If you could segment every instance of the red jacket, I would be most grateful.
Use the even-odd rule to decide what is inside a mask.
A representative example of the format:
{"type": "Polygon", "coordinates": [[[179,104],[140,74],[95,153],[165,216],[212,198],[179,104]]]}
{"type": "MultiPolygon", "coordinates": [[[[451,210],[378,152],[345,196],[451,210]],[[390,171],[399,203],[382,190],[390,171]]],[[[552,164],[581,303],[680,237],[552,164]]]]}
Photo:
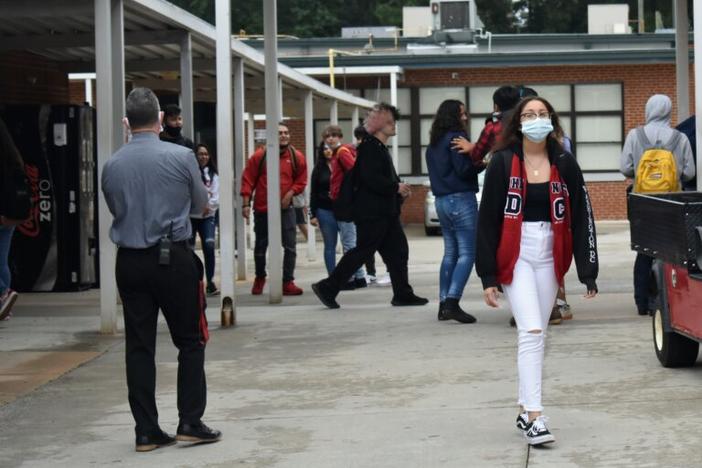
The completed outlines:
{"type": "Polygon", "coordinates": [[[345,144],[338,147],[334,152],[332,156],[331,165],[330,190],[329,196],[332,201],[335,201],[338,197],[344,175],[347,172],[355,165],[356,159],[356,148],[350,145],[345,144]]]}
{"type": "MultiPolygon", "coordinates": [[[[259,148],[248,160],[242,176],[240,196],[250,197],[254,193],[253,206],[254,211],[267,212],[267,183],[266,162],[262,160],[265,154],[265,148],[259,148]]],[[[286,148],[280,152],[280,199],[291,189],[296,196],[303,192],[307,184],[307,172],[305,156],[299,151],[294,149],[296,161],[294,171],[290,150],[286,148]]]]}

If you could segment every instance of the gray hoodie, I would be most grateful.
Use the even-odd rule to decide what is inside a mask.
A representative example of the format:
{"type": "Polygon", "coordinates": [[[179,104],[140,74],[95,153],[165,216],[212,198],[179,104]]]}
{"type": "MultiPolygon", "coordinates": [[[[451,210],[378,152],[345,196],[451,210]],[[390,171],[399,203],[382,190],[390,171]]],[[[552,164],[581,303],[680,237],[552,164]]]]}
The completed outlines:
{"type": "MultiPolygon", "coordinates": [[[[655,144],[659,141],[665,145],[677,130],[671,128],[672,103],[669,96],[658,94],[650,97],[646,105],[645,111],[646,123],[643,128],[650,143],[655,144]]],[[[628,134],[621,154],[620,165],[620,171],[624,176],[633,178],[640,159],[644,150],[636,134],[636,129],[632,129],[628,134]]],[[[688,140],[683,134],[673,150],[676,161],[678,176],[679,180],[686,181],[692,179],[695,174],[695,167],[692,150],[688,140]]]]}

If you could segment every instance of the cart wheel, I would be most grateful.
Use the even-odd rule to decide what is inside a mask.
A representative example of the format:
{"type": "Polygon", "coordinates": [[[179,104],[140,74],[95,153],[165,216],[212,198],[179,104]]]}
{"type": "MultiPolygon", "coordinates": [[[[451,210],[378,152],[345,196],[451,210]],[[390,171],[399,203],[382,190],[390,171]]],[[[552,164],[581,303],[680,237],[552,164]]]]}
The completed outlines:
{"type": "MultiPolygon", "coordinates": [[[[655,311],[653,319],[653,336],[656,354],[661,364],[665,367],[671,368],[678,367],[689,367],[695,364],[698,355],[699,347],[699,343],[675,332],[666,332],[664,328],[664,319],[659,306],[655,311]]],[[[667,303],[660,306],[663,307],[667,306],[667,303]]]]}

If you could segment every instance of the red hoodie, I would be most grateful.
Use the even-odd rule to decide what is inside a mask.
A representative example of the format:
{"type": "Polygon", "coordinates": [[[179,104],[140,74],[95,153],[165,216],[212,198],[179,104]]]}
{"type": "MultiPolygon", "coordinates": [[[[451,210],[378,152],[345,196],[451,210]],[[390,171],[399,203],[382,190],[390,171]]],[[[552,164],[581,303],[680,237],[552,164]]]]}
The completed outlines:
{"type": "MultiPolygon", "coordinates": [[[[267,181],[266,164],[263,160],[265,153],[265,148],[259,148],[248,160],[242,176],[242,182],[240,196],[249,197],[254,193],[253,207],[256,212],[267,212],[267,181]]],[[[280,193],[281,199],[291,189],[296,196],[303,192],[307,184],[307,172],[305,156],[299,151],[290,146],[295,154],[296,161],[294,171],[291,156],[291,151],[287,148],[280,150],[280,193]]]]}

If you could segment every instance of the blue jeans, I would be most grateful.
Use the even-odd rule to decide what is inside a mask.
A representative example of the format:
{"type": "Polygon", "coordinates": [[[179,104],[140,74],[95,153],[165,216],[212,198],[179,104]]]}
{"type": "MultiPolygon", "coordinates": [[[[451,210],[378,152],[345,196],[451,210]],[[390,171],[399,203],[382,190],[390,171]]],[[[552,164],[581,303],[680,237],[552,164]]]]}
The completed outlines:
{"type": "Polygon", "coordinates": [[[324,260],[326,269],[329,275],[333,271],[336,265],[336,250],[339,228],[337,221],[334,215],[333,211],[319,208],[316,211],[316,217],[319,223],[319,227],[322,234],[324,249],[324,260]]]}
{"type": "Polygon", "coordinates": [[[0,225],[0,295],[4,293],[11,285],[11,273],[9,268],[8,259],[9,252],[14,229],[14,226],[8,226],[0,225]]]}
{"type": "Polygon", "coordinates": [[[444,243],[444,254],[440,269],[440,302],[447,298],[460,299],[473,267],[475,259],[475,252],[477,217],[477,207],[476,194],[472,192],[463,192],[437,197],[435,203],[442,231],[444,243]]]}
{"type": "MultiPolygon", "coordinates": [[[[343,251],[344,254],[350,250],[356,247],[356,225],[352,222],[348,222],[338,221],[340,235],[343,251]]],[[[365,278],[365,270],[361,267],[355,272],[354,277],[357,278],[365,278]]]]}
{"type": "Polygon", "coordinates": [[[190,240],[191,245],[195,246],[195,237],[199,234],[205,262],[205,273],[207,284],[211,284],[214,275],[215,263],[215,230],[216,224],[214,215],[206,218],[190,218],[192,227],[192,236],[190,240]]]}

